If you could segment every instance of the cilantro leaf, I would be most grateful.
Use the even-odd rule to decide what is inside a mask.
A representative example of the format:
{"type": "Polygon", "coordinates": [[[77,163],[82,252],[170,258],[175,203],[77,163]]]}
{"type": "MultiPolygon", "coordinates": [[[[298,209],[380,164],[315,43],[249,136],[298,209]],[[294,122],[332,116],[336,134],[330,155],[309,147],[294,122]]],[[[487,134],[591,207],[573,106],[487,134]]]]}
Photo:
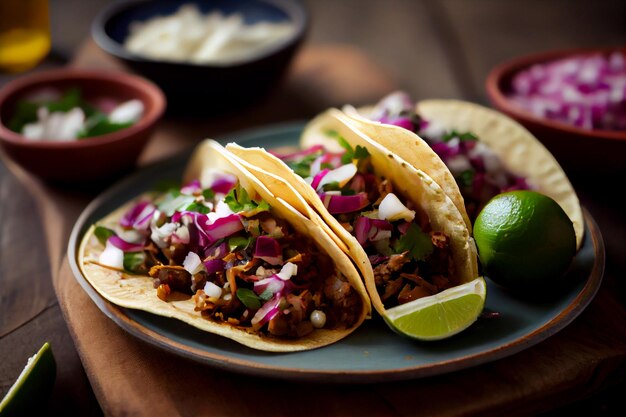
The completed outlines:
{"type": "Polygon", "coordinates": [[[400,253],[408,251],[411,258],[418,261],[424,260],[433,252],[434,248],[429,234],[423,232],[417,224],[411,223],[406,233],[395,242],[394,249],[395,253],[400,253]]]}
{"type": "Polygon", "coordinates": [[[245,288],[240,288],[235,292],[238,298],[246,307],[250,309],[257,310],[261,307],[261,303],[259,298],[252,290],[245,288]]]}
{"type": "Polygon", "coordinates": [[[476,141],[479,139],[478,138],[474,133],[470,132],[464,132],[460,133],[455,130],[453,130],[449,132],[445,134],[444,134],[442,138],[444,142],[447,142],[454,138],[458,138],[461,141],[476,141]]]}
{"type": "Polygon", "coordinates": [[[197,212],[202,214],[206,214],[210,212],[210,209],[206,206],[202,204],[195,201],[192,202],[192,203],[182,209],[183,210],[194,212],[197,212]]]}
{"type": "Polygon", "coordinates": [[[228,245],[231,253],[232,252],[248,248],[252,242],[254,238],[252,237],[247,237],[235,236],[237,237],[232,237],[228,239],[228,245]]]}
{"type": "Polygon", "coordinates": [[[314,160],[320,156],[321,152],[317,152],[307,155],[298,161],[285,161],[288,166],[300,177],[305,178],[310,176],[310,167],[314,160]]]}
{"type": "Polygon", "coordinates": [[[106,227],[102,226],[96,226],[94,232],[94,234],[98,240],[102,245],[106,245],[106,242],[110,236],[116,235],[116,233],[112,230],[106,227]]]}
{"type": "Polygon", "coordinates": [[[224,201],[234,213],[238,213],[245,212],[246,216],[251,216],[260,212],[269,210],[270,206],[266,201],[262,200],[259,202],[252,200],[245,189],[238,184],[225,196],[224,201]]]}
{"type": "Polygon", "coordinates": [[[145,264],[146,256],[144,252],[125,252],[123,260],[123,266],[125,270],[136,273],[141,273],[146,272],[146,268],[145,264]]]}
{"type": "Polygon", "coordinates": [[[369,152],[366,147],[363,147],[359,145],[357,145],[354,152],[353,159],[356,159],[361,160],[371,156],[369,152]]]}

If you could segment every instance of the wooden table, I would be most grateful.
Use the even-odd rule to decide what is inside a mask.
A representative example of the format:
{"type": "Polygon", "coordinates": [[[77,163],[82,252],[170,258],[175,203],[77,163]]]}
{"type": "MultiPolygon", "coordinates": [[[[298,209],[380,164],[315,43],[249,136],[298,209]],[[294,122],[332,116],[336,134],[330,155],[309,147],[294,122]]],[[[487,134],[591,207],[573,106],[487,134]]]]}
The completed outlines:
{"type": "MultiPolygon", "coordinates": [[[[367,103],[395,86],[406,89],[415,97],[453,97],[486,102],[482,83],[489,68],[504,59],[524,53],[558,47],[626,44],[626,4],[616,1],[567,1],[533,2],[530,8],[527,1],[439,0],[379,2],[375,1],[310,2],[313,24],[309,44],[303,50],[283,91],[295,94],[297,106],[285,105],[285,101],[271,99],[246,118],[230,118],[189,123],[165,119],[142,161],[167,155],[168,139],[174,130],[190,146],[200,138],[240,128],[311,116],[331,105],[367,103]],[[342,41],[350,45],[323,47],[321,43],[342,41]]],[[[625,414],[620,395],[626,387],[626,300],[625,275],[626,220],[614,194],[625,178],[599,178],[590,174],[571,177],[582,202],[596,220],[604,236],[607,262],[604,283],[593,303],[566,329],[536,346],[496,362],[447,375],[403,383],[339,387],[326,404],[314,407],[312,414],[343,415],[526,415],[549,411],[550,416],[565,412],[625,414]],[[416,406],[406,394],[410,391],[429,402],[416,406]]],[[[53,345],[59,371],[53,394],[44,411],[66,415],[98,415],[102,413],[74,345],[81,335],[69,332],[50,279],[59,269],[66,241],[62,239],[83,205],[103,188],[85,190],[51,189],[24,175],[10,164],[0,164],[0,265],[2,269],[0,303],[0,393],[4,395],[29,356],[47,340],[53,345]],[[75,211],[55,217],[50,205],[61,202],[75,211]],[[55,230],[58,242],[48,247],[45,240],[55,230]]],[[[262,400],[270,389],[286,388],[280,384],[256,379],[244,382],[243,392],[256,392],[252,398],[262,400]]],[[[75,65],[88,66],[103,59],[90,43],[75,53],[75,65]]],[[[240,408],[223,407],[222,411],[254,413],[255,407],[243,399],[240,408]]],[[[238,383],[237,376],[226,374],[222,375],[231,387],[238,383]]],[[[330,393],[328,388],[306,385],[301,388],[330,393]]],[[[120,411],[106,403],[105,412],[120,411]]],[[[289,414],[283,405],[277,414],[289,414]]],[[[298,414],[308,414],[300,408],[298,414]]]]}

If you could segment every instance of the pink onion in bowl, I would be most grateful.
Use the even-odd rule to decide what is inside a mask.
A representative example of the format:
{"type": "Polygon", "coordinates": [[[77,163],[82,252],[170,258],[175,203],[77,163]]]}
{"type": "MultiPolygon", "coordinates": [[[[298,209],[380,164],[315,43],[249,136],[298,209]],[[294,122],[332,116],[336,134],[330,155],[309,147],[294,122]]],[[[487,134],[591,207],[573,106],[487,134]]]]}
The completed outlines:
{"type": "Polygon", "coordinates": [[[621,51],[615,51],[607,55],[599,53],[587,55],[575,55],[533,65],[516,73],[513,77],[511,84],[512,92],[509,97],[515,104],[539,117],[557,121],[577,127],[590,130],[594,129],[622,131],[626,129],[626,57],[621,51]]]}

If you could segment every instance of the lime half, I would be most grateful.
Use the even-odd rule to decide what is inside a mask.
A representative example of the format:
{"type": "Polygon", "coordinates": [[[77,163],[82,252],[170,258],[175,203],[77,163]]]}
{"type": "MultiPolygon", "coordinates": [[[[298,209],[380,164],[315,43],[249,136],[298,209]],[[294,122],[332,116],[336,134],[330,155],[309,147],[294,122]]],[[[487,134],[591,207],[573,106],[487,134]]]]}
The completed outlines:
{"type": "Polygon", "coordinates": [[[36,354],[29,358],[25,367],[15,382],[0,403],[0,416],[26,415],[29,412],[41,407],[41,402],[47,399],[53,387],[56,376],[56,363],[49,343],[47,341],[39,350],[36,354]]]}
{"type": "Polygon", "coordinates": [[[484,278],[480,277],[472,281],[446,290],[432,296],[420,298],[387,310],[385,319],[390,327],[396,331],[409,337],[421,340],[437,340],[446,338],[458,333],[465,329],[475,322],[483,309],[486,297],[486,286],[484,278]]]}

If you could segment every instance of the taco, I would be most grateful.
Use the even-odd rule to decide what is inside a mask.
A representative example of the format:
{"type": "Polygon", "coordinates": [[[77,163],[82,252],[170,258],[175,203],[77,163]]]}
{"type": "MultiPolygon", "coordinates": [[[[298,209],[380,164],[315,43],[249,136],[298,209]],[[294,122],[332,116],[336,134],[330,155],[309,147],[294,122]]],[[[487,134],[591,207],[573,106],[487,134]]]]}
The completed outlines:
{"type": "Polygon", "coordinates": [[[341,118],[324,114],[322,119],[313,119],[305,130],[319,128],[318,122],[324,122],[323,130],[340,145],[341,152],[329,152],[321,143],[290,154],[274,155],[261,148],[246,148],[230,143],[225,148],[248,163],[252,173],[264,181],[270,191],[287,199],[303,197],[347,248],[347,252],[360,270],[374,307],[384,319],[395,308],[420,299],[424,299],[477,279],[478,275],[476,250],[463,217],[450,198],[432,178],[377,143],[372,141],[341,118]]]}
{"type": "Polygon", "coordinates": [[[98,222],[86,234],[80,247],[79,264],[86,279],[105,298],[114,304],[180,320],[202,330],[232,339],[246,346],[265,351],[287,352],[317,348],[338,341],[356,329],[370,313],[371,304],[358,272],[348,257],[319,226],[319,221],[305,216],[267,190],[260,181],[234,160],[218,143],[208,139],[196,149],[184,176],[184,186],[171,189],[164,193],[148,193],[118,209],[98,222]]]}
{"type": "MultiPolygon", "coordinates": [[[[444,163],[452,174],[461,192],[469,218],[473,222],[484,205],[494,196],[502,192],[520,189],[531,189],[549,196],[559,203],[573,223],[579,248],[582,243],[584,225],[581,207],[575,192],[565,173],[551,153],[527,130],[517,122],[498,112],[476,104],[455,100],[424,100],[415,105],[405,93],[397,92],[384,98],[375,106],[357,109],[350,106],[344,106],[344,113],[359,130],[417,167],[433,165],[444,163]]],[[[450,176],[433,178],[443,187],[449,187],[450,176]]]]}

